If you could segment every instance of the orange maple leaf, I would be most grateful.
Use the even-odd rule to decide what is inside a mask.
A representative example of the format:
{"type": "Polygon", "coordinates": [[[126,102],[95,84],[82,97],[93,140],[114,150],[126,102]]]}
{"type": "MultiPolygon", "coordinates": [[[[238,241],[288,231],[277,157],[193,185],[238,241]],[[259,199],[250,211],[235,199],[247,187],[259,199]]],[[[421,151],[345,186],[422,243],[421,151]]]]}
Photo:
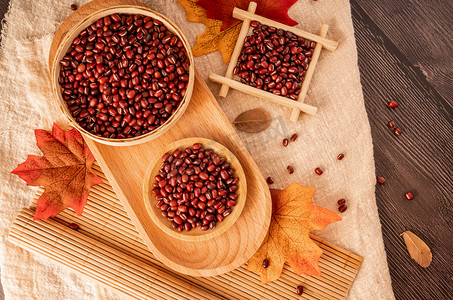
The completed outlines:
{"type": "Polygon", "coordinates": [[[263,243],[259,249],[249,261],[247,266],[248,270],[258,273],[263,284],[271,282],[279,278],[282,272],[285,261],[297,274],[316,275],[321,275],[318,263],[322,252],[321,248],[313,241],[309,237],[310,231],[323,229],[329,224],[343,219],[336,212],[317,206],[312,203],[312,199],[315,189],[311,187],[305,187],[294,183],[283,190],[277,190],[271,189],[271,193],[273,204],[273,209],[272,218],[269,231],[263,243]],[[269,262],[269,267],[263,268],[263,262],[266,258],[269,262]]]}
{"type": "Polygon", "coordinates": [[[45,219],[56,215],[67,207],[73,208],[78,215],[82,214],[83,209],[87,202],[87,198],[92,185],[103,183],[101,179],[92,172],[92,165],[95,159],[81,135],[75,128],[69,131],[63,131],[54,122],[52,132],[39,129],[35,130],[37,145],[43,152],[44,156],[29,155],[26,161],[10,173],[17,175],[29,185],[36,186],[43,186],[45,191],[38,200],[34,220],[45,219]]]}
{"type": "Polygon", "coordinates": [[[177,0],[186,10],[187,18],[188,21],[203,23],[206,27],[206,31],[198,36],[195,44],[191,51],[195,57],[214,51],[219,50],[221,51],[224,63],[229,62],[231,55],[236,43],[241,27],[241,23],[235,25],[221,32],[222,21],[207,18],[205,9],[197,5],[196,4],[197,0],[177,0]]]}

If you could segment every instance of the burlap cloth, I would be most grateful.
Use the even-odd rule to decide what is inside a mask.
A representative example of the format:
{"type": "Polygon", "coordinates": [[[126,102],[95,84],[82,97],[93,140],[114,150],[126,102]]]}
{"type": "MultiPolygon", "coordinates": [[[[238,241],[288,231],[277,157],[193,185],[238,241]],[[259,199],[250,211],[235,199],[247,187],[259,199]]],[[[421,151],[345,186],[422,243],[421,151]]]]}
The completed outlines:
{"type": "MultiPolygon", "coordinates": [[[[342,216],[344,220],[329,226],[323,231],[316,234],[365,258],[361,268],[349,294],[349,299],[394,299],[392,291],[374,193],[375,180],[372,141],[361,89],[350,6],[347,0],[327,1],[299,0],[289,11],[289,15],[300,23],[298,27],[317,33],[322,22],[330,25],[328,37],[340,42],[336,52],[323,51],[314,76],[306,102],[320,108],[315,116],[303,115],[296,124],[289,122],[290,110],[234,91],[225,99],[217,99],[230,120],[247,109],[261,107],[271,112],[274,119],[270,129],[258,134],[239,133],[264,175],[272,175],[275,179],[274,188],[283,188],[294,181],[316,187],[315,203],[333,210],[337,209],[336,201],[341,198],[347,199],[348,210],[342,216]],[[298,132],[300,138],[286,148],[281,147],[282,138],[298,132]],[[289,176],[286,165],[294,165],[295,173],[289,176]],[[314,173],[316,166],[325,170],[321,177],[314,173]],[[346,156],[341,162],[336,159],[340,152],[346,156]]],[[[74,1],[79,6],[87,1],[59,0],[12,0],[4,25],[0,63],[0,121],[1,188],[0,199],[0,240],[1,277],[6,299],[106,299],[121,298],[121,295],[73,272],[48,259],[27,252],[7,241],[8,229],[20,208],[28,206],[36,189],[26,186],[23,181],[9,173],[30,154],[41,154],[35,143],[33,130],[37,128],[50,129],[53,121],[63,122],[64,118],[57,108],[50,91],[47,58],[52,37],[59,24],[71,13],[70,6],[74,1]]],[[[204,24],[186,22],[185,10],[175,0],[169,1],[146,1],[171,19],[180,27],[193,46],[196,36],[204,31],[204,24]]],[[[224,74],[226,68],[218,51],[195,59],[196,67],[206,80],[209,72],[224,74]]],[[[208,81],[209,88],[216,96],[220,86],[208,81]]]]}

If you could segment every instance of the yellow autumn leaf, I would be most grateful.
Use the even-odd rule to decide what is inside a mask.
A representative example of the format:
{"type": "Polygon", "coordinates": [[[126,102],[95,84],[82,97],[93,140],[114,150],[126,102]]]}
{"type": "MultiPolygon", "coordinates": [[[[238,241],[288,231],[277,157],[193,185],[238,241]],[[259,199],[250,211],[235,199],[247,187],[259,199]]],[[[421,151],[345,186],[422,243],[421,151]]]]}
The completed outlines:
{"type": "Polygon", "coordinates": [[[200,56],[207,53],[218,50],[221,51],[224,64],[229,62],[240,31],[242,22],[234,25],[221,32],[222,21],[207,18],[205,9],[196,4],[197,0],[178,0],[179,3],[185,8],[187,16],[187,20],[193,22],[197,22],[205,24],[206,28],[206,31],[198,36],[195,44],[192,50],[193,56],[200,56]]]}
{"type": "Polygon", "coordinates": [[[263,284],[276,280],[280,277],[285,261],[297,274],[316,275],[320,275],[319,259],[322,254],[322,250],[309,236],[310,231],[324,229],[328,224],[342,220],[336,212],[317,206],[312,203],[312,199],[315,189],[311,187],[306,187],[294,183],[283,190],[275,190],[271,189],[271,193],[273,205],[273,210],[271,223],[269,231],[262,245],[253,257],[249,260],[247,269],[259,274],[263,284]],[[266,258],[269,263],[267,268],[263,267],[263,262],[266,258]]]}

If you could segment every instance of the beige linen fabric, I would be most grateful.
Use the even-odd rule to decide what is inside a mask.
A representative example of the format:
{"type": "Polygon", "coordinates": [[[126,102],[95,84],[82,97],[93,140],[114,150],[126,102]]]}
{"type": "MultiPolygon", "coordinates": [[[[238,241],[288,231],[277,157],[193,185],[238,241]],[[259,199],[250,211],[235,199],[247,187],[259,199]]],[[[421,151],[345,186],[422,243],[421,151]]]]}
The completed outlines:
{"type": "MultiPolygon", "coordinates": [[[[344,221],[331,225],[318,235],[365,258],[361,268],[349,294],[349,299],[394,299],[391,286],[374,195],[375,180],[372,142],[361,89],[349,2],[345,0],[327,1],[299,0],[289,11],[289,15],[300,23],[298,27],[316,33],[323,22],[330,25],[328,37],[340,42],[336,52],[323,51],[307,97],[306,102],[319,108],[318,114],[311,116],[303,114],[296,124],[289,122],[290,110],[232,90],[226,99],[217,99],[230,120],[247,109],[262,107],[272,114],[274,121],[269,129],[259,134],[238,133],[265,176],[272,175],[275,180],[274,188],[283,188],[294,181],[317,188],[314,203],[333,210],[337,209],[336,201],[341,198],[347,199],[348,210],[342,216],[344,221]],[[297,132],[300,138],[286,148],[281,147],[281,139],[297,132]],[[286,170],[287,165],[295,167],[295,173],[290,176],[286,170]],[[325,170],[321,177],[314,173],[316,166],[325,170]],[[341,162],[335,158],[341,152],[346,156],[341,162]]],[[[41,154],[35,143],[33,130],[37,128],[50,129],[53,121],[63,122],[64,118],[57,108],[50,92],[47,59],[52,36],[60,23],[71,13],[70,4],[76,2],[79,6],[87,1],[69,0],[12,0],[4,25],[0,63],[0,93],[2,103],[0,107],[0,154],[1,158],[0,189],[0,249],[1,277],[7,299],[120,299],[121,295],[73,272],[48,259],[27,252],[7,241],[8,228],[20,209],[28,205],[36,189],[25,185],[23,181],[9,172],[26,159],[28,154],[41,154]]],[[[204,31],[204,24],[186,22],[185,10],[175,0],[169,1],[145,1],[171,19],[180,27],[193,46],[197,35],[204,31]]],[[[224,74],[226,68],[218,51],[195,59],[196,66],[206,81],[209,72],[224,74]]],[[[207,82],[215,96],[219,90],[219,85],[207,82]]]]}

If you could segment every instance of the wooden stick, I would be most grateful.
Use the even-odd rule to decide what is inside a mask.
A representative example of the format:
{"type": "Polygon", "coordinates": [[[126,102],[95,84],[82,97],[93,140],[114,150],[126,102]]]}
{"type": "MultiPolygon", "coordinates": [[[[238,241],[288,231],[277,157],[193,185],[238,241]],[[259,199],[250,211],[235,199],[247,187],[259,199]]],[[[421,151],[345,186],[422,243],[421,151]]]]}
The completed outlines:
{"type": "Polygon", "coordinates": [[[241,91],[250,95],[259,97],[261,98],[283,106],[303,111],[311,115],[313,115],[317,112],[317,108],[309,105],[292,100],[288,98],[276,95],[272,93],[249,86],[232,79],[226,78],[222,76],[212,73],[209,75],[209,79],[214,82],[227,85],[232,88],[241,91]]]}
{"type": "MultiPolygon", "coordinates": [[[[340,287],[337,285],[339,284],[338,279],[333,279],[329,283],[325,284],[323,284],[324,279],[323,281],[322,277],[321,277],[313,283],[315,287],[316,286],[318,285],[315,283],[321,283],[321,286],[325,288],[329,289],[329,285],[331,288],[332,286],[339,289],[340,290],[343,288],[347,288],[348,285],[350,285],[350,282],[340,287]]],[[[253,274],[244,269],[242,272],[235,272],[236,276],[240,278],[244,276],[237,275],[242,273],[252,279],[247,280],[245,281],[249,281],[254,279],[249,275],[253,274]]],[[[134,246],[128,243],[124,245],[130,250],[133,250],[134,246]]],[[[326,270],[328,269],[323,269],[323,272],[324,276],[330,272],[326,270]]],[[[281,278],[290,278],[292,277],[287,277],[284,272],[281,278]]],[[[300,281],[299,276],[294,274],[295,278],[296,276],[296,281],[300,281]]],[[[108,238],[110,238],[109,237],[108,233],[101,233],[108,238]]],[[[337,291],[333,290],[329,292],[331,293],[335,293],[337,291]]],[[[82,225],[84,229],[87,225],[83,224],[79,224],[82,225]]],[[[94,228],[87,228],[90,229],[96,230],[95,226],[94,228]]],[[[275,298],[275,295],[268,295],[275,298]]],[[[61,215],[60,216],[65,213],[63,212],[59,214],[61,215]]],[[[280,280],[276,283],[279,285],[280,280]]],[[[258,279],[254,280],[258,282],[258,279]]],[[[259,287],[259,284],[256,286],[259,287]]]]}
{"type": "MultiPolygon", "coordinates": [[[[323,271],[323,276],[317,277],[306,276],[305,281],[310,282],[312,286],[320,290],[329,290],[333,293],[340,293],[341,295],[342,286],[338,284],[337,279],[330,280],[326,280],[324,277],[324,268],[323,271]],[[338,291],[334,290],[337,289],[338,291]]],[[[294,285],[299,284],[301,280],[301,276],[296,274],[288,269],[285,268],[284,271],[280,277],[281,280],[275,281],[265,286],[273,285],[282,286],[287,284],[294,285]]],[[[231,273],[235,275],[236,277],[239,272],[245,274],[249,279],[243,280],[247,282],[254,281],[258,283],[260,281],[257,275],[245,269],[240,268],[231,273]]]]}
{"type": "MultiPolygon", "coordinates": [[[[145,245],[140,241],[135,239],[141,239],[138,237],[129,237],[129,234],[122,234],[116,231],[108,230],[99,230],[99,226],[96,221],[92,221],[92,218],[84,218],[87,220],[82,220],[79,216],[79,220],[75,220],[80,227],[79,232],[81,232],[88,237],[93,238],[99,240],[101,236],[110,243],[114,245],[118,243],[119,249],[126,247],[130,252],[135,251],[137,256],[141,257],[148,260],[152,258],[151,254],[145,245]]],[[[59,216],[63,222],[57,222],[66,228],[67,224],[71,221],[75,221],[70,218],[66,218],[65,211],[62,211],[59,216]]],[[[27,212],[23,211],[20,216],[21,216],[27,212]]],[[[31,211],[30,215],[33,215],[33,211],[31,211]]],[[[69,232],[65,234],[70,234],[73,232],[69,232]]]]}
{"type": "MultiPolygon", "coordinates": [[[[224,275],[218,275],[220,276],[210,277],[211,278],[203,277],[192,278],[190,279],[197,283],[196,284],[203,287],[207,289],[215,288],[215,291],[221,293],[224,298],[230,299],[238,299],[238,293],[242,293],[236,289],[232,289],[237,287],[230,285],[223,285],[221,281],[218,279],[224,275]]],[[[244,297],[244,299],[251,299],[253,298],[248,297],[244,297]]]]}
{"type": "Polygon", "coordinates": [[[342,282],[342,278],[336,277],[332,277],[328,274],[333,274],[328,268],[322,267],[321,269],[322,275],[316,277],[304,275],[298,275],[291,270],[287,269],[287,266],[285,265],[286,272],[283,272],[280,278],[285,282],[289,282],[293,284],[299,283],[302,277],[306,283],[315,288],[321,290],[328,290],[337,293],[341,294],[345,288],[346,290],[351,284],[351,282],[342,282]]]}
{"type": "MultiPolygon", "coordinates": [[[[343,294],[347,289],[338,288],[334,285],[331,284],[331,282],[336,280],[334,278],[330,279],[333,280],[323,288],[317,285],[316,283],[321,283],[327,279],[328,277],[323,280],[321,279],[326,276],[324,275],[320,277],[309,277],[309,281],[313,280],[314,283],[308,284],[307,291],[308,296],[308,289],[315,289],[315,293],[313,297],[325,299],[329,298],[329,296],[322,297],[326,292],[331,297],[335,297],[335,299],[340,299],[343,297],[333,296],[332,292],[332,288],[335,288],[336,293],[343,294]],[[315,295],[319,295],[318,297],[315,295]]],[[[278,284],[280,287],[273,287],[272,290],[276,293],[281,294],[283,290],[287,290],[286,285],[293,287],[292,286],[301,282],[302,278],[290,271],[285,270],[281,278],[281,282],[287,282],[282,285],[278,284]]],[[[229,279],[230,275],[225,274],[225,275],[218,276],[223,278],[219,283],[216,279],[216,285],[220,284],[224,285],[224,290],[228,290],[229,288],[234,287],[240,289],[246,287],[238,281],[229,279]]],[[[247,277],[256,277],[256,275],[246,271],[244,267],[240,267],[243,271],[248,273],[246,277],[240,276],[245,279],[243,280],[250,281],[245,278],[247,277]]],[[[205,280],[207,282],[211,282],[211,287],[214,283],[210,278],[205,280]]],[[[323,268],[322,270],[325,275],[326,273],[326,269],[323,268]]],[[[255,286],[254,287],[252,283],[253,288],[259,288],[259,285],[255,286]]],[[[33,213],[30,213],[30,220],[32,217],[33,213]]],[[[266,290],[270,287],[266,286],[266,290]]],[[[71,232],[66,233],[71,235],[71,232]]],[[[232,271],[235,273],[237,271],[232,271]]]]}
{"type": "MultiPolygon", "coordinates": [[[[321,286],[322,286],[325,288],[329,289],[329,286],[332,286],[337,287],[338,279],[334,279],[331,281],[326,285],[322,284],[323,281],[322,277],[318,279],[313,283],[315,287],[317,285],[316,282],[321,282],[321,286]]],[[[327,270],[329,267],[327,266],[325,270],[323,267],[323,274],[326,274],[326,270],[329,274],[330,272],[327,271],[327,270]]],[[[248,275],[253,274],[245,270],[244,274],[245,273],[248,275]]],[[[284,273],[281,278],[285,278],[285,277],[284,273]]],[[[299,276],[297,275],[293,274],[297,277],[299,276]]],[[[350,281],[349,283],[346,285],[350,285],[350,281]]],[[[336,291],[333,291],[330,293],[334,292],[336,291]]],[[[276,295],[272,296],[275,297],[275,296],[276,295]]],[[[310,279],[309,281],[311,281],[310,279]]],[[[341,291],[341,288],[340,289],[341,291]]]]}
{"type": "Polygon", "coordinates": [[[325,246],[326,251],[328,251],[339,255],[343,255],[342,257],[355,260],[357,262],[356,264],[359,268],[363,260],[363,258],[359,256],[344,249],[342,249],[337,246],[318,237],[311,234],[310,233],[310,238],[316,242],[319,246],[325,246]]]}
{"type": "MultiPolygon", "coordinates": [[[[29,209],[22,210],[12,227],[10,233],[11,240],[20,239],[21,245],[33,252],[39,252],[73,268],[73,262],[78,260],[71,257],[77,254],[78,258],[85,256],[86,268],[78,271],[82,273],[86,271],[90,276],[114,288],[120,289],[137,298],[142,299],[146,296],[162,299],[163,295],[154,289],[162,289],[162,282],[170,284],[168,293],[178,293],[183,286],[177,287],[180,280],[194,284],[183,288],[195,289],[195,294],[200,290],[213,291],[225,298],[253,299],[257,298],[290,298],[294,287],[302,283],[305,287],[304,296],[308,299],[344,299],[363,259],[315,236],[310,236],[324,251],[319,263],[323,276],[296,275],[286,264],[279,280],[262,287],[258,275],[247,271],[245,265],[225,274],[209,278],[194,278],[166,271],[166,267],[151,254],[137,233],[131,231],[134,227],[128,224],[128,216],[110,188],[106,186],[91,193],[83,215],[79,216],[68,210],[63,211],[53,220],[32,222],[34,211],[29,209]],[[153,286],[139,281],[152,270],[160,270],[153,277],[153,286]],[[106,278],[107,270],[116,276],[118,266],[122,270],[119,274],[126,280],[117,285],[112,276],[106,278]],[[77,233],[67,228],[67,222],[77,222],[81,227],[77,233]],[[37,242],[25,246],[26,242],[31,241],[31,236],[37,238],[37,242]],[[40,240],[43,235],[48,237],[44,242],[40,240]],[[104,265],[97,267],[105,260],[109,261],[104,265]]],[[[34,199],[38,198],[43,189],[39,189],[34,199]]],[[[192,293],[192,298],[204,298],[199,296],[192,293]]]]}
{"type": "Polygon", "coordinates": [[[337,47],[338,43],[332,40],[327,39],[319,36],[315,34],[310,33],[297,28],[289,26],[269,19],[249,12],[235,7],[233,10],[233,17],[242,20],[247,19],[259,21],[261,23],[270,26],[282,29],[286,31],[289,31],[299,36],[323,45],[324,48],[330,51],[334,51],[337,47]]]}
{"type": "MultiPolygon", "coordinates": [[[[329,255],[332,250],[336,252],[334,249],[329,249],[329,251],[325,253],[326,257],[324,258],[328,263],[327,267],[332,264],[328,262],[333,258],[334,260],[333,267],[337,269],[340,267],[346,268],[346,270],[351,270],[355,271],[355,264],[350,265],[349,262],[352,262],[348,256],[344,257],[347,260],[338,260],[338,252],[333,255],[329,255]]],[[[108,218],[106,221],[101,215],[101,219],[103,219],[102,223],[108,222],[109,224],[106,231],[103,229],[104,234],[112,233],[120,238],[124,234],[119,233],[120,237],[116,234],[117,230],[109,230],[111,226],[116,227],[119,225],[113,225],[108,218]]],[[[85,216],[77,217],[73,215],[69,214],[68,217],[69,219],[64,218],[67,212],[62,212],[60,215],[62,218],[67,220],[68,222],[72,220],[72,218],[79,218],[78,222],[84,222],[81,220],[87,217],[85,216]]],[[[91,226],[87,225],[90,227],[86,229],[92,229],[96,232],[96,228],[100,225],[95,225],[91,226]]],[[[323,241],[321,240],[313,236],[314,239],[317,240],[321,247],[325,245],[318,241],[323,241]]],[[[98,218],[95,214],[94,217],[90,217],[86,219],[90,220],[93,219],[98,220],[98,218]]],[[[91,209],[86,211],[86,213],[91,215],[91,209]]],[[[122,223],[127,227],[126,223],[122,223]]],[[[129,231],[129,235],[133,232],[129,231]]],[[[116,199],[112,199],[113,202],[116,199]]],[[[120,228],[124,226],[120,226],[120,228]]],[[[87,226],[86,224],[83,225],[87,226]]]]}
{"type": "MultiPolygon", "coordinates": [[[[292,272],[287,271],[283,272],[280,278],[283,280],[275,281],[266,285],[269,289],[281,290],[279,297],[271,297],[273,298],[291,298],[292,294],[292,288],[298,285],[303,281],[304,281],[302,277],[292,272]],[[288,291],[289,293],[284,297],[283,291],[288,291]],[[295,274],[293,278],[286,273],[290,273],[295,274]]],[[[327,299],[329,295],[333,295],[337,293],[340,295],[342,291],[336,292],[335,290],[337,286],[330,284],[334,282],[324,283],[319,277],[309,283],[311,286],[317,290],[318,290],[321,295],[320,299],[327,299]]],[[[259,289],[260,283],[259,277],[254,273],[247,271],[243,275],[247,275],[246,279],[241,281],[249,285],[254,281],[257,287],[257,291],[259,289]]],[[[236,277],[237,273],[230,275],[236,277]]],[[[304,280],[308,283],[310,281],[304,280]]],[[[262,297],[267,299],[268,297],[262,297]]]]}
{"type": "MultiPolygon", "coordinates": [[[[250,280],[250,277],[246,278],[239,273],[231,274],[232,273],[227,273],[222,276],[221,281],[226,285],[230,285],[239,286],[243,289],[249,287],[253,290],[260,291],[261,284],[258,279],[254,280],[250,280]]],[[[267,289],[261,291],[260,296],[264,299],[290,298],[292,296],[290,292],[286,290],[279,293],[268,293],[271,291],[267,289]]]]}
{"type": "MultiPolygon", "coordinates": [[[[143,299],[144,295],[137,290],[138,289],[133,289],[128,286],[125,286],[116,282],[112,282],[111,278],[100,276],[98,272],[95,270],[79,266],[77,267],[74,266],[74,261],[73,257],[56,256],[47,249],[45,247],[45,243],[37,242],[32,239],[24,239],[16,238],[14,235],[11,239],[11,242],[32,253],[36,253],[47,257],[69,268],[78,272],[87,278],[91,280],[94,278],[99,282],[124,294],[135,299],[143,299]]],[[[160,298],[154,298],[157,299],[162,299],[160,298]]]]}
{"type": "MultiPolygon", "coordinates": [[[[321,291],[329,291],[326,293],[330,295],[335,294],[342,294],[345,287],[339,283],[337,278],[330,279],[330,277],[325,275],[326,270],[322,268],[322,276],[318,277],[309,276],[303,275],[298,275],[291,271],[283,272],[280,278],[281,278],[283,282],[288,282],[293,285],[297,285],[301,280],[302,277],[305,282],[314,288],[321,291]]],[[[348,286],[351,284],[349,282],[348,286]]]]}
{"type": "MultiPolygon", "coordinates": [[[[151,277],[153,281],[150,283],[159,285],[158,270],[148,265],[141,266],[136,260],[119,251],[116,251],[103,244],[77,233],[68,234],[65,230],[71,230],[64,227],[58,229],[58,226],[52,222],[40,222],[42,223],[32,222],[28,223],[26,218],[21,225],[27,227],[26,235],[32,236],[43,241],[49,240],[55,242],[51,250],[61,249],[65,249],[71,253],[80,253],[79,249],[86,254],[84,259],[82,265],[92,264],[97,265],[101,263],[100,267],[106,271],[112,270],[115,275],[112,279],[117,280],[120,274],[125,279],[145,288],[150,284],[142,284],[151,277]]],[[[165,282],[169,280],[174,282],[174,278],[165,274],[160,271],[160,277],[164,277],[163,285],[160,289],[165,292],[169,290],[174,290],[174,286],[167,287],[165,282]]],[[[175,293],[177,295],[184,291],[190,290],[190,286],[177,279],[176,286],[183,288],[175,293]]],[[[207,293],[202,296],[207,297],[207,293]]],[[[24,217],[20,216],[21,220],[24,217]]]]}
{"type": "MultiPolygon", "coordinates": [[[[97,237],[110,235],[115,237],[117,239],[122,239],[126,238],[132,243],[136,245],[139,238],[136,234],[130,234],[126,228],[119,226],[115,226],[110,223],[102,223],[98,221],[91,221],[92,218],[89,215],[84,218],[79,218],[75,221],[73,217],[69,216],[63,212],[61,212],[61,220],[66,223],[76,222],[81,228],[81,229],[89,232],[97,237]]],[[[142,247],[142,250],[148,248],[142,247]]]]}
{"type": "MultiPolygon", "coordinates": [[[[225,75],[226,78],[232,79],[233,75],[233,71],[236,65],[245,40],[245,38],[248,32],[250,24],[250,19],[245,18],[243,22],[236,44],[234,49],[229,63],[225,75]]],[[[223,84],[220,89],[219,96],[222,97],[226,97],[230,86],[223,84]]],[[[257,6],[257,2],[250,2],[247,11],[253,14],[255,13],[257,6]]]]}
{"type": "Polygon", "coordinates": [[[352,278],[354,278],[355,270],[358,269],[347,261],[346,260],[344,261],[337,260],[334,254],[327,252],[325,252],[323,257],[326,262],[329,262],[333,264],[331,265],[336,267],[335,268],[339,267],[340,268],[345,272],[349,272],[353,273],[352,278]]]}
{"type": "MultiPolygon", "coordinates": [[[[145,284],[138,282],[140,281],[131,282],[129,276],[119,276],[126,274],[121,274],[121,272],[118,268],[107,266],[104,261],[100,264],[99,262],[87,260],[80,258],[80,254],[77,250],[64,245],[57,245],[60,247],[54,247],[50,250],[55,258],[61,257],[71,259],[76,268],[92,270],[96,272],[96,277],[98,278],[104,277],[116,282],[120,285],[122,289],[126,287],[132,291],[137,290],[143,293],[148,290],[148,285],[152,284],[152,282],[146,282],[142,279],[145,284]]],[[[51,238],[37,234],[36,232],[27,232],[21,237],[24,239],[11,240],[13,241],[17,241],[20,246],[25,241],[33,241],[33,244],[40,245],[44,245],[50,242],[51,238]]]]}
{"type": "MultiPolygon", "coordinates": [[[[313,52],[311,61],[309,64],[307,72],[305,77],[302,83],[302,85],[297,101],[303,103],[307,94],[310,83],[313,76],[316,65],[322,49],[322,45],[318,42],[315,47],[313,52]]],[[[293,109],[290,119],[292,122],[296,122],[299,116],[300,111],[296,109],[293,109]]],[[[319,36],[324,37],[326,36],[329,26],[326,24],[322,24],[320,31],[319,36]]]]}

